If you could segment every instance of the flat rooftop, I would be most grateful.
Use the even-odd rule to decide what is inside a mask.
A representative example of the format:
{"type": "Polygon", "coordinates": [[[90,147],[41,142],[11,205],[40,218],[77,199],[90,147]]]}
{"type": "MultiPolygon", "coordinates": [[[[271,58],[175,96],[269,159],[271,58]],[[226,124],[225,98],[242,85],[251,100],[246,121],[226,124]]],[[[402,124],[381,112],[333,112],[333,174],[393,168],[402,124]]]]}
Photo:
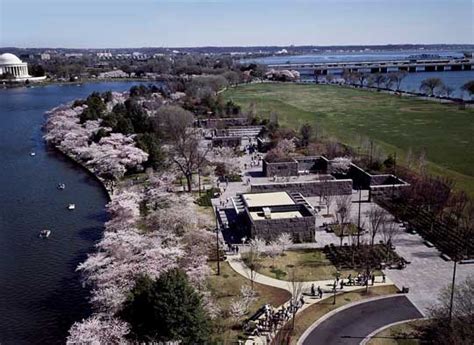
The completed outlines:
{"type": "Polygon", "coordinates": [[[273,206],[294,205],[295,203],[291,197],[285,192],[271,192],[269,193],[255,193],[243,194],[243,198],[248,207],[258,207],[273,206]]]}
{"type": "MultiPolygon", "coordinates": [[[[284,212],[271,212],[271,216],[270,219],[279,219],[298,218],[302,218],[303,216],[300,211],[286,211],[284,212]]],[[[263,211],[258,211],[260,212],[250,212],[250,215],[253,220],[262,220],[266,219],[263,211]]]]}

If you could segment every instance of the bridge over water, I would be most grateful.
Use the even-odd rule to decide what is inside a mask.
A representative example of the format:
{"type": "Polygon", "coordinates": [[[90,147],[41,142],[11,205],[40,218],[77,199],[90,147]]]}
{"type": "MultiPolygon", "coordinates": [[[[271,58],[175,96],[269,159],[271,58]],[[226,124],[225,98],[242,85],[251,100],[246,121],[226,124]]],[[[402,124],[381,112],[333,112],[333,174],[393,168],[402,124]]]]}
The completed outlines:
{"type": "Polygon", "coordinates": [[[419,72],[452,71],[467,71],[474,70],[474,59],[470,58],[463,58],[461,59],[444,59],[422,60],[403,60],[356,62],[342,62],[320,63],[296,63],[274,64],[269,64],[268,68],[279,70],[295,70],[304,75],[316,75],[341,74],[345,71],[367,73],[385,73],[405,71],[410,73],[419,72]]]}

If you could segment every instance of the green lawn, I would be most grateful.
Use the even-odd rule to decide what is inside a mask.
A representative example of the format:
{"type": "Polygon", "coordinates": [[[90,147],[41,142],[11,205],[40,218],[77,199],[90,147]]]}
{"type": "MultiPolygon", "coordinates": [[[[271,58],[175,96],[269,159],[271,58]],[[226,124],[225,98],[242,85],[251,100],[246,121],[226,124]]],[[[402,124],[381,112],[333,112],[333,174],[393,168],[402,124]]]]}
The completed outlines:
{"type": "MultiPolygon", "coordinates": [[[[322,250],[316,249],[303,249],[299,250],[290,250],[285,252],[284,255],[272,258],[268,256],[262,255],[258,261],[259,265],[257,272],[277,279],[286,280],[292,280],[292,270],[295,269],[296,278],[301,281],[309,281],[334,279],[338,271],[334,265],[328,260],[322,250]]],[[[356,277],[359,272],[355,270],[344,269],[339,271],[342,278],[346,279],[350,273],[352,277],[356,277]]],[[[381,273],[377,271],[374,274],[378,275],[381,273]]],[[[245,253],[243,257],[245,261],[245,253]]]]}
{"type": "Polygon", "coordinates": [[[307,122],[323,129],[326,134],[335,136],[340,140],[357,148],[360,144],[360,137],[370,137],[388,153],[397,152],[398,157],[403,157],[410,148],[414,152],[425,149],[429,162],[430,172],[446,175],[456,180],[458,187],[474,195],[474,109],[459,110],[457,106],[368,91],[328,85],[310,85],[266,83],[240,86],[224,91],[224,97],[241,105],[245,111],[250,103],[254,102],[260,115],[266,117],[273,111],[278,113],[280,123],[297,129],[302,124],[307,122]]]}
{"type": "Polygon", "coordinates": [[[417,345],[421,344],[418,333],[417,328],[426,324],[428,322],[425,320],[415,320],[417,321],[408,322],[392,326],[378,333],[372,338],[368,341],[367,345],[417,345]]]}

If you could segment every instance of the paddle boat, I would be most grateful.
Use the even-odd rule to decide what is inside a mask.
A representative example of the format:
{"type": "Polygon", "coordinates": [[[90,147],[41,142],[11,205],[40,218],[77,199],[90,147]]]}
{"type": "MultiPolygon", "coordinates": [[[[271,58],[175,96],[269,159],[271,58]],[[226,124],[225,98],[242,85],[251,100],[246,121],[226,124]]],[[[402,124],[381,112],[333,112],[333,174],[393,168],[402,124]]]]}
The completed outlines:
{"type": "Polygon", "coordinates": [[[74,210],[75,208],[75,204],[69,204],[68,207],[69,210],[74,210]]]}
{"type": "Polygon", "coordinates": [[[41,230],[39,234],[39,237],[42,238],[48,238],[50,236],[51,232],[50,230],[44,229],[46,230],[41,230]]]}

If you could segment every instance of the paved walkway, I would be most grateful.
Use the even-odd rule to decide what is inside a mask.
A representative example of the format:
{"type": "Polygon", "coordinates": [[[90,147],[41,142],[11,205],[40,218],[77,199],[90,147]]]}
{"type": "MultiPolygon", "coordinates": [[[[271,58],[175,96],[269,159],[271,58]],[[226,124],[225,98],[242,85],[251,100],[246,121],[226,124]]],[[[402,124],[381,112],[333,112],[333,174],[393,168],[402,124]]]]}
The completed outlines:
{"type": "MultiPolygon", "coordinates": [[[[402,256],[406,260],[410,262],[405,269],[401,270],[393,269],[388,269],[384,271],[386,275],[398,288],[409,287],[409,292],[407,296],[414,305],[426,316],[430,308],[437,303],[437,299],[441,290],[451,284],[453,268],[454,263],[450,261],[446,261],[440,257],[440,252],[434,247],[430,248],[425,244],[423,239],[420,235],[407,233],[404,228],[397,225],[399,229],[392,242],[398,255],[402,256]]],[[[316,240],[316,247],[323,247],[331,243],[339,246],[340,238],[317,227],[315,238],[316,240]]],[[[464,281],[469,275],[474,275],[474,264],[466,264],[462,265],[458,265],[456,282],[464,281]]],[[[363,202],[361,205],[361,226],[367,228],[368,221],[366,213],[371,207],[379,207],[376,203],[363,202]]],[[[351,210],[351,218],[353,223],[357,224],[358,210],[359,203],[353,202],[351,210]]],[[[380,233],[375,238],[376,243],[383,239],[380,233]]],[[[346,236],[343,240],[344,244],[350,244],[350,239],[346,236]]],[[[358,201],[358,193],[353,193],[353,201],[358,201]]],[[[362,240],[369,241],[368,234],[361,236],[362,240]]],[[[334,204],[330,207],[330,212],[334,213],[334,204]]],[[[313,199],[314,205],[316,204],[318,199],[313,199]]],[[[317,218],[317,225],[322,221],[317,218]]]]}
{"type": "Polygon", "coordinates": [[[337,310],[331,316],[320,323],[303,338],[297,344],[310,345],[316,344],[333,345],[358,345],[369,334],[385,325],[404,320],[408,320],[422,317],[422,315],[414,305],[403,295],[399,295],[355,304],[355,305],[337,310]]]}
{"type": "MultiPolygon", "coordinates": [[[[294,290],[291,282],[277,279],[254,272],[254,282],[286,290],[293,294],[294,290]]],[[[227,260],[234,271],[249,279],[251,274],[250,270],[243,262],[239,254],[237,255],[230,255],[227,260]]],[[[334,281],[334,279],[327,280],[307,281],[299,283],[302,285],[302,292],[307,294],[310,290],[313,283],[316,288],[320,286],[324,293],[331,292],[334,281]]],[[[345,286],[341,291],[338,285],[337,292],[348,292],[363,288],[363,286],[355,285],[353,286],[345,286]]],[[[376,277],[376,286],[380,286],[393,285],[393,282],[388,278],[386,278],[386,282],[382,283],[382,277],[376,277]]]]}
{"type": "MultiPolygon", "coordinates": [[[[305,303],[297,312],[297,314],[312,305],[333,297],[332,287],[335,279],[327,280],[301,282],[294,284],[290,282],[276,279],[258,273],[254,273],[254,281],[257,283],[282,289],[287,291],[293,295],[295,290],[295,286],[299,285],[298,287],[304,296],[305,303]],[[323,296],[321,299],[313,296],[308,296],[313,283],[316,287],[320,286],[323,291],[323,296]]],[[[236,255],[228,255],[227,260],[234,271],[249,279],[251,273],[247,266],[242,261],[240,254],[236,255]]],[[[264,345],[268,344],[268,337],[264,335],[262,336],[252,336],[244,343],[247,345],[264,345]]],[[[354,285],[356,286],[346,286],[341,290],[338,285],[337,294],[364,289],[364,286],[354,285]]],[[[381,283],[381,278],[377,277],[375,284],[377,286],[381,286],[394,285],[388,278],[385,283],[381,283]]],[[[287,302],[284,306],[287,308],[290,302],[287,302]]]]}

